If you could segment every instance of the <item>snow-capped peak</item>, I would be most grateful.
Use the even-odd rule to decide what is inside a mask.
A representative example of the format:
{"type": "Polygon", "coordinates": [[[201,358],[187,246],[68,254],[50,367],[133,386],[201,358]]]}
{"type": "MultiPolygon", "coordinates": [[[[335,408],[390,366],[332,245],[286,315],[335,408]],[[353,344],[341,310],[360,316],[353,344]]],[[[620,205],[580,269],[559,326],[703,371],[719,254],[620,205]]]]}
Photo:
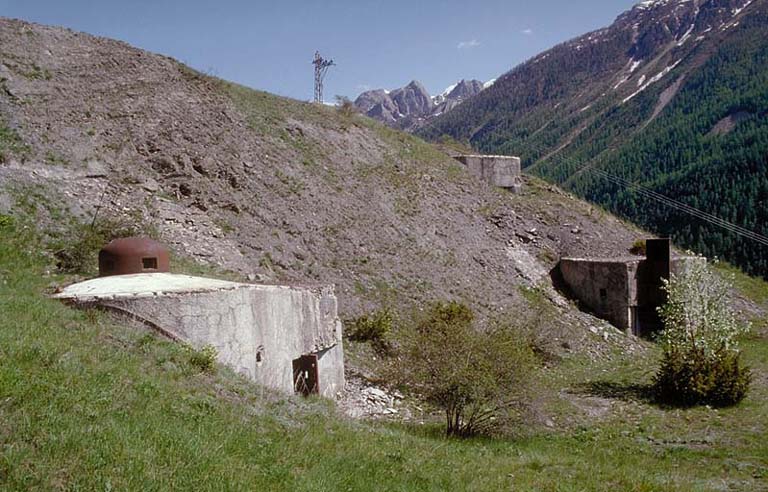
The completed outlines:
{"type": "Polygon", "coordinates": [[[448,96],[458,85],[458,83],[454,83],[446,88],[439,96],[441,96],[444,98],[448,96]]]}
{"type": "Polygon", "coordinates": [[[446,100],[448,95],[458,86],[458,82],[449,86],[441,93],[432,97],[433,102],[436,104],[440,104],[446,100]]]}
{"type": "Polygon", "coordinates": [[[694,0],[644,0],[634,5],[636,9],[642,9],[640,10],[651,9],[660,5],[664,5],[668,4],[672,2],[683,3],[689,2],[694,0]]]}

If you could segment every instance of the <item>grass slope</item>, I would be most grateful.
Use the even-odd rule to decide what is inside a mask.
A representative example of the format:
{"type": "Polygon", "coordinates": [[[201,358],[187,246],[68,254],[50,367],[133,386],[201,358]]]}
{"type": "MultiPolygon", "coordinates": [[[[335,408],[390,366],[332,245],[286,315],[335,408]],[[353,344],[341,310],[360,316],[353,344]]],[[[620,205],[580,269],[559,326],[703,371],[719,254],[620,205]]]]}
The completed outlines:
{"type": "Polygon", "coordinates": [[[93,313],[74,311],[42,295],[53,279],[45,276],[46,260],[35,253],[39,246],[31,231],[4,223],[0,227],[0,426],[0,489],[19,490],[334,490],[719,490],[726,487],[758,491],[768,477],[766,378],[768,343],[764,337],[748,341],[746,355],[756,371],[755,390],[742,406],[727,410],[663,410],[644,402],[636,388],[646,382],[654,357],[619,358],[598,368],[576,358],[542,375],[542,384],[552,395],[551,409],[562,409],[558,422],[579,417],[572,404],[555,396],[565,388],[578,402],[599,401],[611,408],[607,415],[565,425],[558,431],[532,431],[514,440],[444,440],[436,427],[350,422],[337,416],[329,403],[319,400],[283,399],[263,391],[221,368],[216,375],[201,373],[191,364],[188,350],[93,313]]]}

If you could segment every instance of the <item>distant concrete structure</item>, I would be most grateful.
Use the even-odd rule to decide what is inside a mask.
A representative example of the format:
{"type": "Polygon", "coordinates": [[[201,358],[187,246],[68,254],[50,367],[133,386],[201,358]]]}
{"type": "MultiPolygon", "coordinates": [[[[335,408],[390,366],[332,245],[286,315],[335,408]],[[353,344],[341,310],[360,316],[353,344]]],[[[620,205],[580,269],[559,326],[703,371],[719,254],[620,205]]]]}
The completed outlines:
{"type": "Polygon", "coordinates": [[[559,265],[560,273],[567,289],[598,316],[607,320],[622,330],[629,331],[636,335],[646,335],[658,330],[662,327],[656,308],[666,303],[666,295],[662,288],[664,279],[669,279],[671,274],[681,274],[694,262],[706,262],[706,258],[690,256],[671,257],[669,239],[648,239],[646,243],[646,258],[636,257],[604,258],[562,258],[559,265]]]}
{"type": "Polygon", "coordinates": [[[493,186],[509,189],[514,192],[518,192],[522,189],[521,166],[521,161],[519,157],[488,155],[455,155],[454,158],[464,164],[472,175],[484,181],[493,186]]]}
{"type": "Polygon", "coordinates": [[[345,385],[342,339],[342,326],[337,313],[337,301],[332,286],[312,288],[247,284],[165,273],[147,273],[102,277],[69,286],[54,297],[79,306],[96,306],[129,316],[175,340],[186,342],[197,348],[210,345],[216,348],[219,361],[264,386],[287,392],[314,393],[334,399],[345,385]]]}

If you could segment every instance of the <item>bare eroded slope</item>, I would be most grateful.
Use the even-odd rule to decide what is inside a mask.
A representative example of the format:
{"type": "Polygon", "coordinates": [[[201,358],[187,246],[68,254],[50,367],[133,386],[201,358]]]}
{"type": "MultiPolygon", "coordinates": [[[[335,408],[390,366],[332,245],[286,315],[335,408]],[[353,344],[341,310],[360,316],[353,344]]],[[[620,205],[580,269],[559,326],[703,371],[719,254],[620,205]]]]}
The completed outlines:
{"type": "Polygon", "coordinates": [[[489,187],[469,176],[458,163],[416,138],[385,128],[363,117],[255,91],[197,73],[170,58],[141,51],[123,43],[57,28],[0,18],[0,110],[3,159],[0,168],[0,209],[17,209],[32,198],[46,205],[38,213],[41,221],[56,225],[58,216],[71,212],[89,221],[98,205],[102,216],[122,214],[148,223],[178,252],[267,281],[336,283],[343,316],[349,318],[383,305],[406,307],[437,299],[461,299],[486,317],[532,310],[535,302],[525,289],[543,284],[544,298],[575,339],[591,338],[587,325],[597,323],[547,291],[550,271],[559,255],[622,255],[640,234],[609,215],[533,180],[522,195],[511,195],[489,187]]]}

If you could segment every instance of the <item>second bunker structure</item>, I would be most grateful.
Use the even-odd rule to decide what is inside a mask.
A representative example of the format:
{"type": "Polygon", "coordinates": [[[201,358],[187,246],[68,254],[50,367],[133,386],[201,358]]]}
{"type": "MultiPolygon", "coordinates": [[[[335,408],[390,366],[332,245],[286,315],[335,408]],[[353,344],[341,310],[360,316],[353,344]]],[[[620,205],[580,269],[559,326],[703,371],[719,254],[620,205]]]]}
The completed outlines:
{"type": "Polygon", "coordinates": [[[648,335],[662,328],[661,321],[656,309],[665,303],[667,298],[662,288],[664,279],[669,279],[672,274],[682,274],[692,262],[706,262],[706,258],[693,256],[672,256],[669,239],[648,239],[646,243],[646,257],[586,258],[562,258],[559,265],[559,271],[566,288],[572,296],[578,299],[596,315],[610,322],[616,327],[637,335],[648,335]]]}
{"type": "Polygon", "coordinates": [[[465,165],[470,174],[480,179],[493,186],[504,188],[516,193],[522,191],[521,165],[521,161],[519,157],[515,157],[494,155],[454,155],[453,157],[460,162],[465,165]]]}

